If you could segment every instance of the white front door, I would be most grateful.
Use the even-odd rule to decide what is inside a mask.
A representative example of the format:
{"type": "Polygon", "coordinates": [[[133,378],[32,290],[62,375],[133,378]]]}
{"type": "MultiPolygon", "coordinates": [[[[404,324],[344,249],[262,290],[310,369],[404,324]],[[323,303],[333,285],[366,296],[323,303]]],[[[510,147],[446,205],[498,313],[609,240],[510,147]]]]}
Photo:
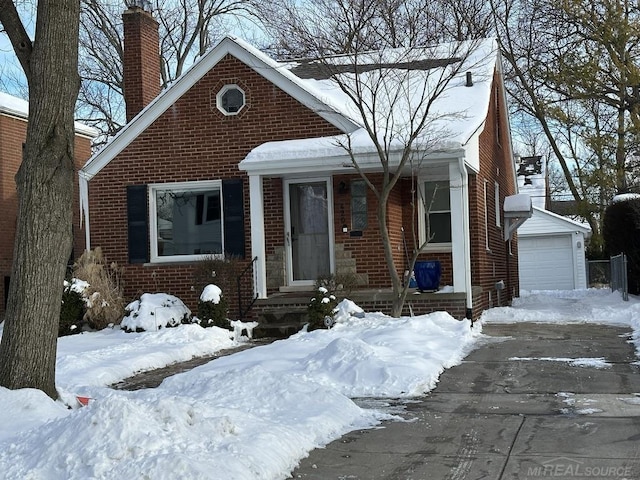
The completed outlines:
{"type": "Polygon", "coordinates": [[[285,221],[285,241],[287,256],[287,273],[289,285],[313,285],[319,277],[329,275],[333,270],[333,219],[330,178],[303,180],[285,180],[285,206],[286,210],[285,221]]]}

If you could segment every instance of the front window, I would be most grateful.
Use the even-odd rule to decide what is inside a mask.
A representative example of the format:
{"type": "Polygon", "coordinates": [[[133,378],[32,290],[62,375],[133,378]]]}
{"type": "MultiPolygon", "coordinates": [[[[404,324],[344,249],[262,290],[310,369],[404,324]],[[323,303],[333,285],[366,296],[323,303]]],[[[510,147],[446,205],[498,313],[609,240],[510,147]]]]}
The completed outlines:
{"type": "Polygon", "coordinates": [[[217,181],[191,182],[177,184],[158,184],[150,187],[150,201],[152,260],[160,261],[185,260],[195,260],[204,255],[221,255],[223,251],[223,232],[222,215],[221,182],[217,181]]]}
{"type": "Polygon", "coordinates": [[[431,244],[451,244],[451,214],[449,181],[425,181],[423,187],[424,229],[424,238],[431,244]]]}

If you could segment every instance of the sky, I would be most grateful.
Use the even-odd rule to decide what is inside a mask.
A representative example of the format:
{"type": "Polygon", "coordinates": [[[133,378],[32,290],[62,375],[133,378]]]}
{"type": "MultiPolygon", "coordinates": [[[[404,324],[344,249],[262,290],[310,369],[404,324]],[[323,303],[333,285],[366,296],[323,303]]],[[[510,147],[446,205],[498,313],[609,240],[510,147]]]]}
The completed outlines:
{"type": "MultiPolygon", "coordinates": [[[[355,429],[372,428],[384,420],[397,418],[397,412],[384,408],[384,401],[364,403],[355,398],[413,398],[434,389],[442,372],[459,364],[470,351],[484,343],[483,324],[528,321],[557,323],[582,322],[627,325],[638,348],[640,340],[640,300],[634,297],[623,303],[618,293],[592,289],[567,292],[522,292],[512,306],[488,309],[472,329],[469,321],[457,321],[444,312],[396,319],[374,312],[364,312],[349,300],[341,303],[336,326],[330,330],[303,331],[287,339],[226,356],[165,380],[158,388],[126,392],[107,387],[133,374],[250,341],[218,327],[204,329],[195,324],[130,334],[116,328],[59,338],[56,381],[62,399],[55,402],[38,390],[27,389],[12,391],[0,387],[0,471],[5,479],[109,479],[122,478],[246,480],[285,478],[312,449],[321,447],[355,429]],[[87,406],[80,406],[75,396],[91,397],[87,406]]],[[[548,359],[598,367],[603,359],[561,359],[548,359]]]]}

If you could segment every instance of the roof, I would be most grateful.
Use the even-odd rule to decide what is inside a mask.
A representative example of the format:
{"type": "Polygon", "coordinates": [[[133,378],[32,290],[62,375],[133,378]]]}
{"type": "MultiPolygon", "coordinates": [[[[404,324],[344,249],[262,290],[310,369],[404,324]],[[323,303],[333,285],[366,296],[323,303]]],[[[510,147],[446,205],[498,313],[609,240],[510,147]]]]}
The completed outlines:
{"type": "MultiPolygon", "coordinates": [[[[405,136],[412,131],[412,118],[426,116],[429,120],[414,144],[423,146],[430,156],[443,157],[444,151],[461,156],[466,148],[475,146],[474,140],[482,130],[487,116],[492,89],[494,72],[500,67],[497,45],[492,38],[479,41],[448,43],[429,48],[394,49],[359,54],[357,58],[352,55],[343,55],[317,60],[301,60],[288,62],[287,69],[298,76],[344,115],[357,121],[360,129],[340,136],[267,142],[253,149],[240,164],[240,170],[266,172],[291,171],[291,168],[303,168],[304,162],[336,168],[351,163],[344,146],[348,144],[351,152],[359,156],[359,168],[380,164],[376,148],[364,125],[375,125],[383,145],[391,146],[392,156],[395,149],[398,159],[407,142],[405,136]],[[361,97],[365,106],[377,105],[363,114],[344,89],[355,91],[356,75],[364,87],[361,97]],[[445,84],[442,79],[455,73],[442,92],[436,95],[432,93],[445,84]],[[472,86],[468,85],[467,72],[471,73],[472,86]]],[[[466,158],[478,170],[472,158],[466,158]]]]}
{"type": "MultiPolygon", "coordinates": [[[[353,77],[353,58],[348,56],[332,56],[332,73],[319,67],[327,64],[308,60],[278,62],[243,40],[229,36],[224,38],[145,108],[84,165],[80,173],[85,179],[91,179],[228,54],[242,62],[338,128],[343,134],[339,136],[305,140],[289,140],[282,142],[269,142],[254,149],[240,165],[241,170],[261,169],[270,164],[296,159],[302,166],[305,157],[315,166],[327,159],[335,165],[337,157],[345,156],[344,149],[336,146],[339,141],[352,141],[362,154],[375,153],[371,140],[363,129],[364,118],[354,104],[331,78],[336,74],[347,80],[353,77]]],[[[481,130],[488,110],[493,74],[498,64],[498,50],[495,40],[485,40],[473,45],[472,53],[465,57],[464,63],[453,53],[472,48],[470,42],[457,42],[430,48],[394,49],[364,54],[357,60],[363,68],[360,74],[374,76],[384,69],[389,91],[407,91],[393,111],[406,114],[423,87],[428,86],[454,64],[461,69],[430,109],[434,118],[429,126],[430,131],[445,132],[446,143],[441,143],[438,148],[461,149],[481,130]],[[465,87],[467,71],[473,71],[473,87],[465,87]],[[410,84],[419,88],[406,89],[407,77],[410,84]]],[[[396,138],[396,145],[399,149],[404,143],[396,138]]],[[[393,118],[396,125],[402,123],[402,118],[393,118]]]]}
{"type": "MultiPolygon", "coordinates": [[[[21,120],[28,121],[29,103],[22,99],[0,91],[0,114],[3,114],[21,119],[21,120]]],[[[75,130],[77,134],[93,138],[98,136],[99,132],[95,129],[79,122],[75,122],[75,130]]]]}
{"type": "Polygon", "coordinates": [[[591,228],[587,225],[538,207],[533,206],[533,216],[518,228],[518,236],[530,236],[547,235],[572,233],[576,232],[581,233],[587,236],[591,234],[591,228]]]}

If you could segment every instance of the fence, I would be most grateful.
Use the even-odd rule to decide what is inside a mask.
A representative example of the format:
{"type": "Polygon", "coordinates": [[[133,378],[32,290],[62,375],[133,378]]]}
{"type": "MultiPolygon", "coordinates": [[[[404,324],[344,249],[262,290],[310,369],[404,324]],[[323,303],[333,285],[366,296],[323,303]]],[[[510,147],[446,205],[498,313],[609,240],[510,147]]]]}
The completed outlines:
{"type": "Polygon", "coordinates": [[[611,281],[611,287],[612,291],[620,291],[624,301],[628,301],[627,265],[627,260],[626,255],[623,253],[610,258],[611,281]]]}
{"type": "Polygon", "coordinates": [[[611,282],[610,260],[588,260],[586,265],[587,267],[587,284],[589,288],[601,288],[606,286],[609,287],[611,282]]]}

